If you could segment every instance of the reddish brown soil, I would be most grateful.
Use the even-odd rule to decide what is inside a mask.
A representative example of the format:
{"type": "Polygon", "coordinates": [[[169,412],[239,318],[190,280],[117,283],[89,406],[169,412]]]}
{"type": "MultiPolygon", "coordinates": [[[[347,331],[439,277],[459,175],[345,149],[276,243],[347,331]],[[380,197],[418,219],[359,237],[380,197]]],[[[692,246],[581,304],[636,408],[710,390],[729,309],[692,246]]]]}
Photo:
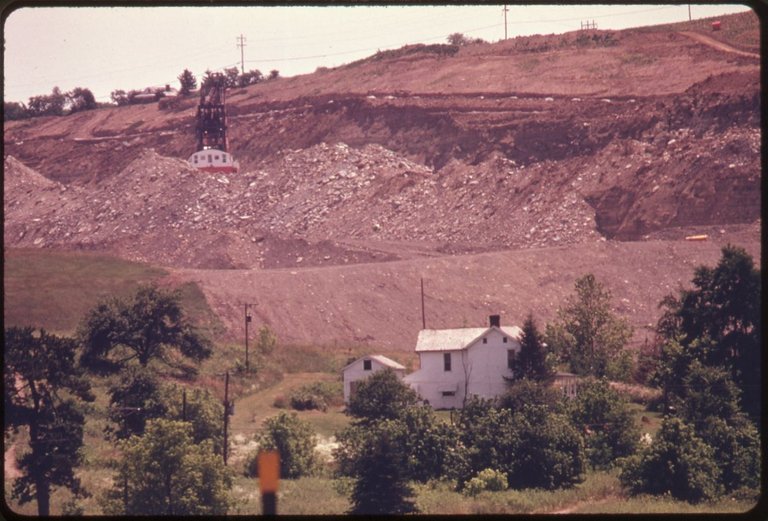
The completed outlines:
{"type": "Polygon", "coordinates": [[[760,64],[748,42],[757,31],[757,19],[749,13],[723,19],[725,29],[716,42],[692,26],[614,32],[596,31],[518,38],[495,44],[469,45],[453,55],[430,52],[436,48],[413,46],[315,74],[266,82],[229,93],[230,141],[243,170],[237,175],[207,174],[192,170],[184,161],[194,149],[194,98],[167,112],[150,105],[96,110],[58,118],[45,118],[5,123],[4,246],[104,251],[180,269],[177,277],[199,279],[214,308],[235,334],[243,301],[256,302],[260,320],[272,324],[283,338],[303,342],[364,342],[386,349],[410,350],[420,323],[416,288],[421,275],[427,280],[429,326],[446,327],[484,323],[486,314],[500,312],[516,323],[529,310],[548,321],[578,276],[590,270],[605,278],[620,306],[638,328],[655,321],[657,300],[690,279],[695,264],[717,262],[718,244],[731,240],[758,254],[760,203],[760,64]],[[713,237],[706,243],[675,242],[698,232],[713,237]]]}

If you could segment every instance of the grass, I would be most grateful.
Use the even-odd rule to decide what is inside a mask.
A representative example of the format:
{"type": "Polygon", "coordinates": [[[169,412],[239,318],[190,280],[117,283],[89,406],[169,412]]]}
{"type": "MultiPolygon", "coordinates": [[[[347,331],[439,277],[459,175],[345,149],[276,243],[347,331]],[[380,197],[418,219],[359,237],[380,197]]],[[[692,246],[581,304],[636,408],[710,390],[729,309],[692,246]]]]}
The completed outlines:
{"type": "MultiPolygon", "coordinates": [[[[108,296],[124,297],[129,295],[141,284],[160,283],[169,273],[161,268],[100,254],[32,249],[6,249],[4,259],[4,322],[6,326],[36,326],[60,334],[73,334],[84,315],[101,299],[108,296]]],[[[216,335],[223,327],[208,306],[203,293],[195,283],[187,283],[179,287],[182,305],[196,323],[216,335]]]]}
{"type": "Polygon", "coordinates": [[[497,492],[483,492],[474,497],[468,497],[454,490],[451,482],[434,482],[416,486],[417,496],[416,503],[422,513],[435,514],[522,514],[554,512],[574,504],[619,494],[621,490],[615,470],[614,472],[594,472],[587,474],[585,481],[571,488],[549,491],[536,489],[512,490],[497,492]]]}

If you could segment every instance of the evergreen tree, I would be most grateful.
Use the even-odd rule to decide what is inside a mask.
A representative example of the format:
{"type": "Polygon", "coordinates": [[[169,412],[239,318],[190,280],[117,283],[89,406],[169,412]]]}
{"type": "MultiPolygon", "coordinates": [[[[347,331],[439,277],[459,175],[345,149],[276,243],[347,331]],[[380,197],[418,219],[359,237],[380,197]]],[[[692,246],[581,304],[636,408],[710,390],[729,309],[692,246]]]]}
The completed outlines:
{"type": "Polygon", "coordinates": [[[84,420],[79,401],[93,401],[89,383],[75,362],[76,342],[72,339],[48,334],[42,329],[37,332],[31,327],[5,329],[4,368],[4,404],[5,428],[17,429],[21,426],[28,426],[30,451],[20,458],[19,465],[25,475],[15,480],[11,497],[18,498],[21,504],[36,500],[40,516],[50,516],[50,498],[53,487],[66,487],[77,495],[83,492],[79,479],[75,475],[75,469],[82,461],[83,430],[84,420]]]}
{"type": "Polygon", "coordinates": [[[537,381],[546,381],[554,375],[554,371],[550,363],[547,358],[547,353],[542,339],[532,315],[529,313],[523,325],[520,350],[513,362],[513,379],[517,380],[526,379],[537,381]]]}
{"type": "Polygon", "coordinates": [[[187,69],[183,69],[185,70],[180,74],[178,78],[180,85],[179,94],[185,96],[189,94],[193,90],[197,87],[197,80],[192,72],[187,69]]]}

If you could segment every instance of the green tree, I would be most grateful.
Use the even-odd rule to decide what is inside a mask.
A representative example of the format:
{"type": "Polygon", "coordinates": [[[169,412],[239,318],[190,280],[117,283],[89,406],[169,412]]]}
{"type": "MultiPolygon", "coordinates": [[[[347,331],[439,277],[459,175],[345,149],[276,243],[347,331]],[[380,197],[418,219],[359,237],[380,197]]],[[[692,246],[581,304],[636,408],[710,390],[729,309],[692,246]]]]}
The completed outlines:
{"type": "Polygon", "coordinates": [[[63,115],[66,101],[66,97],[58,87],[54,87],[50,95],[42,95],[30,97],[27,106],[30,117],[56,115],[58,116],[63,115]]]}
{"type": "Polygon", "coordinates": [[[513,414],[508,408],[496,408],[490,401],[472,397],[461,410],[457,423],[459,438],[456,475],[458,488],[462,489],[466,483],[484,469],[494,469],[509,476],[515,472],[517,463],[520,440],[513,418],[513,414]]]}
{"type": "Polygon", "coordinates": [[[145,369],[132,366],[121,372],[119,381],[111,386],[108,392],[110,399],[109,417],[118,427],[107,426],[105,431],[119,439],[125,439],[133,435],[139,435],[143,434],[146,422],[151,419],[166,416],[168,409],[161,392],[159,380],[154,373],[145,369]]]}
{"type": "Polygon", "coordinates": [[[513,377],[515,380],[526,379],[537,381],[545,381],[554,376],[554,370],[551,362],[547,356],[547,352],[540,333],[530,312],[523,324],[520,350],[515,358],[513,362],[513,377]]]}
{"type": "Polygon", "coordinates": [[[233,67],[224,69],[224,74],[226,82],[226,86],[229,88],[233,88],[238,86],[240,73],[237,67],[233,67]]]}
{"type": "Polygon", "coordinates": [[[280,74],[278,70],[274,69],[270,71],[268,78],[270,80],[278,79],[280,76],[280,74]]]}
{"type": "Polygon", "coordinates": [[[401,381],[391,369],[386,369],[375,373],[368,378],[360,382],[355,393],[351,396],[347,409],[349,414],[363,421],[373,421],[383,419],[398,419],[406,409],[416,404],[419,400],[418,395],[409,387],[401,381]]]}
{"type": "Polygon", "coordinates": [[[546,335],[548,343],[569,363],[572,371],[581,375],[592,375],[598,377],[610,376],[609,371],[611,364],[617,360],[632,334],[632,330],[627,321],[616,316],[611,309],[611,294],[591,273],[577,279],[575,286],[575,294],[568,298],[564,306],[558,310],[558,321],[552,325],[548,325],[546,335]]]}
{"type": "Polygon", "coordinates": [[[716,498],[723,491],[720,482],[721,473],[716,464],[712,448],[696,435],[693,428],[678,418],[666,417],[663,422],[654,442],[639,453],[624,460],[620,480],[633,494],[642,493],[661,495],[668,493],[674,498],[694,502],[716,498]]]}
{"type": "Polygon", "coordinates": [[[111,92],[110,99],[111,97],[112,102],[119,106],[124,106],[129,104],[129,100],[127,95],[125,91],[119,89],[111,92]]]}
{"type": "Polygon", "coordinates": [[[697,425],[697,432],[701,439],[713,449],[715,463],[722,473],[721,482],[727,492],[732,492],[744,488],[758,489],[760,483],[761,470],[760,465],[760,440],[757,430],[753,424],[745,419],[736,419],[729,422],[721,418],[710,416],[697,425]]]}
{"type": "Polygon", "coordinates": [[[586,467],[585,447],[582,437],[566,416],[551,412],[544,406],[530,405],[513,415],[513,428],[519,441],[516,448],[515,464],[512,472],[508,473],[509,486],[513,488],[542,488],[550,490],[558,488],[572,486],[582,480],[586,467]]]}
{"type": "Polygon", "coordinates": [[[178,77],[180,84],[179,94],[183,96],[188,95],[191,91],[196,89],[197,85],[197,80],[193,73],[187,69],[184,69],[182,73],[178,77]]]}
{"type": "Polygon", "coordinates": [[[471,40],[466,37],[461,33],[451,33],[447,38],[447,42],[451,45],[459,46],[463,46],[471,43],[471,40]]]}
{"type": "Polygon", "coordinates": [[[351,514],[374,515],[403,514],[415,512],[416,508],[412,499],[413,491],[409,483],[407,455],[402,450],[403,440],[406,436],[405,428],[402,422],[385,419],[370,425],[367,435],[363,439],[352,473],[355,479],[351,498],[352,504],[351,514]]]}
{"type": "Polygon", "coordinates": [[[500,407],[506,408],[513,412],[517,412],[522,411],[525,405],[539,405],[546,406],[550,411],[555,412],[559,409],[563,400],[563,392],[547,384],[525,379],[521,379],[511,384],[499,399],[499,403],[500,407]]]}
{"type": "Polygon", "coordinates": [[[97,108],[97,103],[93,94],[90,89],[78,87],[66,93],[67,102],[70,114],[86,110],[91,110],[97,108]]]}
{"type": "Polygon", "coordinates": [[[263,74],[257,69],[253,69],[244,73],[239,77],[238,84],[241,88],[242,87],[249,85],[258,83],[264,80],[263,74]]]}
{"type": "Polygon", "coordinates": [[[19,465],[24,475],[13,482],[12,497],[18,498],[21,504],[36,500],[40,516],[50,516],[50,498],[53,487],[66,487],[77,495],[83,493],[79,478],[75,477],[75,468],[82,462],[82,454],[84,417],[81,411],[81,401],[93,401],[89,383],[76,363],[76,343],[73,339],[51,335],[42,330],[36,332],[32,327],[5,329],[4,366],[4,405],[5,429],[17,430],[21,426],[28,426],[30,451],[20,458],[19,465]]]}
{"type": "Polygon", "coordinates": [[[178,366],[173,357],[175,351],[198,362],[209,357],[212,351],[210,341],[199,333],[188,321],[180,305],[180,293],[163,291],[154,286],[142,286],[128,299],[114,299],[103,301],[87,313],[78,331],[84,346],[83,363],[93,368],[105,368],[114,370],[135,359],[143,368],[152,360],[159,360],[170,366],[178,366]]]}
{"type": "Polygon", "coordinates": [[[256,437],[260,450],[275,450],[279,453],[280,461],[280,473],[281,477],[293,479],[311,474],[317,467],[317,461],[314,449],[316,442],[316,435],[310,424],[302,420],[294,413],[281,412],[277,416],[267,419],[263,432],[256,437]]]}
{"type": "Polygon", "coordinates": [[[224,442],[222,428],[222,419],[224,415],[224,406],[208,389],[194,388],[185,392],[181,386],[175,384],[164,387],[162,391],[164,402],[168,410],[168,418],[188,422],[192,427],[192,438],[194,443],[199,444],[206,440],[211,441],[213,452],[220,456],[223,452],[224,442]],[[186,406],[183,398],[186,393],[186,406]]]}
{"type": "Polygon", "coordinates": [[[684,379],[688,363],[695,359],[706,365],[720,367],[730,372],[733,380],[742,391],[742,407],[754,420],[760,416],[760,390],[761,286],[761,273],[755,268],[753,258],[742,248],[729,245],[722,249],[721,259],[715,268],[700,266],[695,270],[692,289],[680,291],[679,298],[669,294],[661,303],[664,312],[657,325],[657,330],[663,344],[675,343],[679,345],[677,356],[667,356],[662,362],[660,382],[665,385],[665,391],[674,392],[674,384],[684,379]]]}
{"type": "Polygon", "coordinates": [[[28,111],[26,107],[23,103],[14,102],[10,102],[4,101],[3,115],[6,121],[15,120],[25,119],[29,117],[28,111]]]}
{"type": "Polygon", "coordinates": [[[568,401],[568,414],[574,426],[586,434],[584,438],[588,459],[594,468],[607,468],[618,458],[632,455],[636,450],[640,434],[626,400],[616,391],[611,388],[606,380],[592,380],[580,382],[578,395],[573,399],[568,401]]]}
{"type": "Polygon", "coordinates": [[[225,515],[232,504],[228,493],[232,479],[231,473],[224,465],[222,459],[214,453],[212,441],[206,440],[198,444],[193,441],[192,426],[188,423],[162,419],[153,419],[148,422],[143,436],[133,436],[120,444],[123,454],[122,460],[116,464],[119,470],[113,480],[114,485],[105,495],[104,512],[109,515],[225,515]]]}

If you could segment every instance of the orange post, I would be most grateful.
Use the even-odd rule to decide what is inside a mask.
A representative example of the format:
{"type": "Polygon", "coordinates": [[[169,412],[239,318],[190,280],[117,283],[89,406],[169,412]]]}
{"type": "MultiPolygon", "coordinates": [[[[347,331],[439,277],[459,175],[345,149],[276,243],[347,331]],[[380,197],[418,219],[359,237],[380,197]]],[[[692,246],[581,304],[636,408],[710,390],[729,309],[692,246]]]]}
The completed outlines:
{"type": "Polygon", "coordinates": [[[277,515],[277,494],[279,483],[280,466],[279,463],[279,453],[276,451],[263,451],[258,454],[258,467],[260,491],[262,496],[262,515],[277,515]]]}

